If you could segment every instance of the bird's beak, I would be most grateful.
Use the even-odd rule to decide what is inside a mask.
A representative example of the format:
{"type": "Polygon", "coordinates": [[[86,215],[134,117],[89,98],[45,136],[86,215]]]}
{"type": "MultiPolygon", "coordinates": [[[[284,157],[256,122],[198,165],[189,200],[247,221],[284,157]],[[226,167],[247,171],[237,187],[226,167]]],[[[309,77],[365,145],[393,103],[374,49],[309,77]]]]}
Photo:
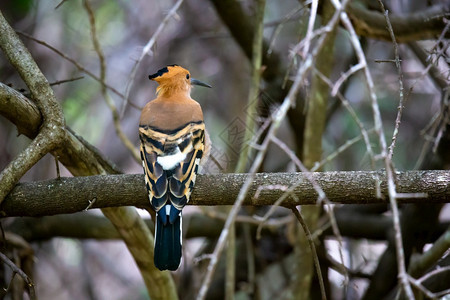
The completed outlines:
{"type": "Polygon", "coordinates": [[[198,80],[194,78],[191,78],[191,85],[197,85],[206,87],[211,88],[213,87],[211,86],[210,85],[198,80]]]}

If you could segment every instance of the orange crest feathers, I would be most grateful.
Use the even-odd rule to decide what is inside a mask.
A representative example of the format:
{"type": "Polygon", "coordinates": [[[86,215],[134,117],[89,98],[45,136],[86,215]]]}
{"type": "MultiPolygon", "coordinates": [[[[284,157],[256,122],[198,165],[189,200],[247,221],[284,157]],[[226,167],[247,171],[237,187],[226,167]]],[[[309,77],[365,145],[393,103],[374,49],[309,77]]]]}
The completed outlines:
{"type": "Polygon", "coordinates": [[[158,82],[159,84],[156,91],[158,95],[162,95],[169,96],[174,92],[179,91],[185,91],[189,92],[190,88],[190,76],[189,71],[178,65],[174,64],[175,65],[169,65],[157,71],[155,74],[149,75],[149,79],[158,82]]]}

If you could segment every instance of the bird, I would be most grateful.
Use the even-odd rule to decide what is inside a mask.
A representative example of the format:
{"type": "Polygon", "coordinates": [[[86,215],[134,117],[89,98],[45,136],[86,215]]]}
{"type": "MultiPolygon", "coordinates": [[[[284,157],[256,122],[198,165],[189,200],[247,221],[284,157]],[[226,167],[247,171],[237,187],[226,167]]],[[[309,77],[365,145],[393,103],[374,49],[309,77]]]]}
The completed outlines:
{"type": "Polygon", "coordinates": [[[148,77],[159,84],[156,90],[156,98],[146,104],[142,110],[139,123],[140,154],[144,171],[145,183],[151,205],[156,212],[155,226],[154,264],[160,270],[177,270],[181,262],[182,250],[182,210],[189,200],[192,192],[201,159],[206,157],[209,146],[209,137],[205,129],[203,114],[200,104],[191,98],[190,94],[192,86],[196,85],[211,88],[210,85],[191,77],[188,70],[176,64],[162,68],[148,77]]]}

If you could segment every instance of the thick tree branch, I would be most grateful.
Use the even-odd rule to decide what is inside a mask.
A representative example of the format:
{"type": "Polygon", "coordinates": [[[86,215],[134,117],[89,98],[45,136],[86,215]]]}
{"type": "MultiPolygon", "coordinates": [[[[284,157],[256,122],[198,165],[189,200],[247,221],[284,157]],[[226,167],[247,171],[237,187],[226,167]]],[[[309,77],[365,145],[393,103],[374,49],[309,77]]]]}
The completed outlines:
{"type": "MultiPolygon", "coordinates": [[[[4,225],[4,230],[18,234],[29,242],[33,242],[42,241],[58,237],[81,239],[92,239],[101,240],[120,239],[121,237],[115,228],[108,219],[101,215],[88,212],[83,212],[79,213],[51,216],[47,216],[39,218],[30,217],[16,218],[10,223],[4,225]]],[[[183,215],[183,226],[187,227],[183,230],[186,238],[206,237],[213,239],[219,236],[224,224],[224,220],[209,217],[200,213],[183,215]]],[[[154,224],[152,220],[148,218],[144,220],[150,231],[154,231],[154,224]]]]}
{"type": "Polygon", "coordinates": [[[40,125],[42,121],[42,117],[36,105],[23,95],[14,89],[7,86],[0,82],[0,114],[17,126],[19,134],[23,134],[32,139],[37,135],[39,123],[40,125]],[[26,118],[22,116],[28,116],[26,118]]]}
{"type": "MultiPolygon", "coordinates": [[[[104,216],[88,212],[41,217],[40,218],[30,217],[15,218],[12,222],[4,225],[4,230],[19,235],[28,242],[37,242],[59,237],[67,238],[103,240],[120,239],[120,235],[111,223],[104,216]]],[[[385,240],[389,230],[392,226],[391,217],[368,214],[361,214],[356,211],[348,209],[352,205],[347,205],[336,209],[336,219],[342,236],[355,239],[385,240]]],[[[223,227],[225,218],[208,216],[201,213],[183,215],[185,238],[207,237],[205,238],[216,239],[220,234],[223,227]]],[[[432,242],[443,239],[448,239],[449,233],[449,222],[438,223],[438,228],[431,233],[427,242],[432,242]]],[[[236,223],[245,223],[250,226],[252,234],[256,234],[260,220],[247,216],[237,216],[236,223]]],[[[286,217],[280,217],[265,222],[264,226],[270,232],[277,228],[287,224],[278,220],[286,217]]],[[[154,231],[153,221],[149,218],[144,220],[150,231],[154,231]]],[[[334,236],[332,229],[327,229],[322,233],[326,236],[334,236]]],[[[423,260],[419,256],[418,261],[423,260]]],[[[262,233],[266,230],[262,229],[262,233]]]]}
{"type": "MultiPolygon", "coordinates": [[[[66,127],[66,132],[65,137],[62,143],[66,147],[57,149],[51,153],[58,157],[59,161],[65,165],[74,176],[83,176],[104,173],[111,173],[116,174],[121,172],[116,169],[100,155],[96,149],[74,133],[70,128],[66,127]]],[[[42,118],[36,105],[30,100],[12,88],[0,82],[0,113],[17,126],[19,134],[24,134],[31,139],[35,138],[42,123],[42,118]]]]}
{"type": "MultiPolygon", "coordinates": [[[[397,41],[401,43],[429,39],[433,39],[441,33],[445,26],[444,18],[450,14],[450,6],[448,3],[433,6],[425,10],[403,15],[390,15],[390,19],[397,41]]],[[[386,28],[386,22],[383,13],[371,10],[358,3],[352,3],[348,6],[347,11],[358,35],[389,41],[391,40],[390,34],[386,28]]]]}
{"type": "MultiPolygon", "coordinates": [[[[0,203],[19,180],[30,168],[46,154],[60,145],[66,133],[64,129],[65,122],[61,107],[57,101],[51,88],[47,80],[26,48],[14,31],[0,12],[0,47],[8,60],[15,68],[28,87],[40,113],[42,114],[42,125],[33,141],[12,161],[0,172],[0,203]]],[[[29,117],[25,115],[24,118],[29,117]]]]}
{"type": "MultiPolygon", "coordinates": [[[[134,206],[144,208],[149,206],[143,176],[138,174],[128,175],[106,175],[82,177],[63,178],[45,181],[18,184],[7,197],[1,207],[1,215],[6,216],[39,216],[78,212],[84,210],[90,205],[89,201],[96,200],[89,208],[99,208],[125,206],[134,206]]],[[[317,199],[317,193],[308,179],[311,178],[320,185],[330,201],[337,203],[352,204],[364,204],[385,203],[389,202],[386,198],[380,199],[376,198],[376,175],[379,176],[382,194],[387,195],[386,179],[383,172],[349,171],[351,172],[320,172],[307,174],[303,173],[260,173],[256,175],[243,205],[272,205],[285,192],[277,190],[263,190],[257,199],[253,197],[259,186],[272,185],[296,186],[293,193],[298,197],[299,203],[289,197],[281,205],[289,207],[296,205],[315,204],[317,199]]],[[[398,198],[399,203],[442,203],[450,201],[450,171],[410,171],[397,173],[397,189],[399,193],[417,194],[418,197],[406,199],[398,198]],[[425,198],[416,193],[424,193],[429,196],[425,198]]],[[[216,175],[199,175],[190,201],[191,205],[232,205],[249,174],[218,174],[216,175]]]]}

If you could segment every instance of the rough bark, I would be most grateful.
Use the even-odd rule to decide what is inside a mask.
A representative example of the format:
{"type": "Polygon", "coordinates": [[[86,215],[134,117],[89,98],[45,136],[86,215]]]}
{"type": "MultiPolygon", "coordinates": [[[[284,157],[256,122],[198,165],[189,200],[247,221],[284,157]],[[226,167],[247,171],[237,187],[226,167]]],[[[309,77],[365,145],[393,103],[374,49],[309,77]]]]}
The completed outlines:
{"type": "MultiPolygon", "coordinates": [[[[105,175],[63,178],[45,181],[18,184],[5,200],[1,208],[1,216],[39,216],[78,212],[90,208],[99,208],[125,206],[134,206],[144,208],[149,206],[143,175],[137,174],[128,174],[124,175],[105,175]],[[92,205],[88,201],[95,201],[92,205]]],[[[295,205],[316,204],[317,194],[308,178],[313,178],[321,187],[326,194],[329,200],[335,203],[352,204],[364,204],[387,203],[386,196],[380,199],[376,197],[376,189],[375,172],[357,171],[347,172],[287,173],[262,173],[256,174],[254,181],[243,204],[256,206],[271,205],[285,192],[274,188],[261,190],[258,199],[254,197],[258,189],[268,185],[289,187],[295,185],[294,193],[298,198],[298,202],[289,196],[281,205],[291,207],[295,205]]],[[[426,193],[428,197],[402,198],[397,199],[399,203],[444,203],[450,201],[450,171],[410,171],[397,173],[397,192],[402,193],[426,193]]],[[[189,204],[194,205],[232,205],[248,175],[249,174],[218,174],[214,175],[198,175],[196,185],[189,204]]],[[[384,173],[378,172],[382,194],[387,195],[386,179],[384,173]]]]}

